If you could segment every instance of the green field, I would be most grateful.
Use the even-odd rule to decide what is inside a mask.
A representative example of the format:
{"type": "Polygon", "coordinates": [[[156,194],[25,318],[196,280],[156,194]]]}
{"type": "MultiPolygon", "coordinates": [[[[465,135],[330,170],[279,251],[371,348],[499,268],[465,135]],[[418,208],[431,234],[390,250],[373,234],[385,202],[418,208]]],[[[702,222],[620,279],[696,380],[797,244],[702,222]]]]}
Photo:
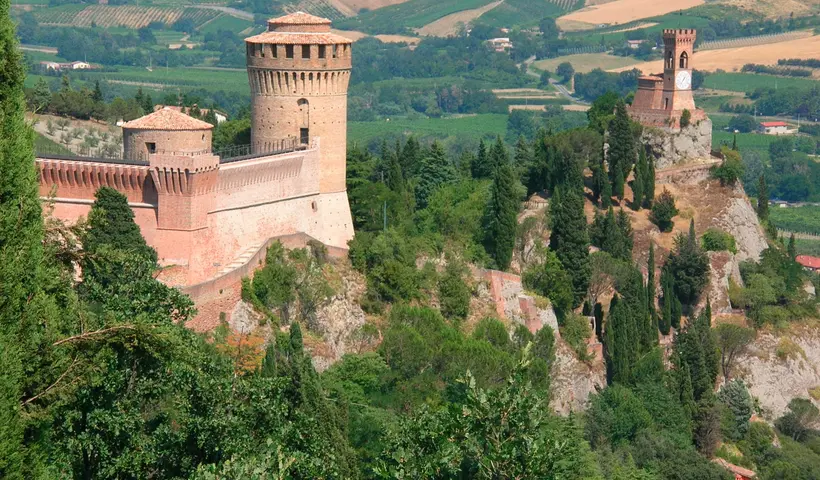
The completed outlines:
{"type": "Polygon", "coordinates": [[[797,253],[803,255],[820,256],[820,240],[810,240],[796,239],[796,245],[797,253]]]}
{"type": "Polygon", "coordinates": [[[779,229],[796,232],[820,234],[820,207],[816,206],[803,206],[792,208],[770,208],[770,219],[775,226],[779,229]]]}
{"type": "Polygon", "coordinates": [[[336,27],[345,30],[359,30],[371,33],[398,33],[403,27],[414,28],[419,28],[443,17],[461,11],[479,8],[493,2],[490,0],[452,0],[448,1],[434,0],[412,0],[408,2],[365,12],[353,18],[336,22],[336,27]]]}
{"type": "Polygon", "coordinates": [[[40,134],[35,132],[35,136],[34,143],[35,151],[46,151],[50,153],[54,153],[65,154],[69,155],[73,153],[63,146],[40,134]]]}
{"type": "Polygon", "coordinates": [[[220,30],[225,30],[237,33],[241,32],[246,29],[253,26],[252,22],[225,14],[221,14],[221,15],[203,26],[199,30],[200,32],[205,33],[216,32],[220,30]]]}
{"type": "Polygon", "coordinates": [[[552,1],[544,0],[506,0],[505,2],[480,16],[477,22],[496,27],[504,27],[509,28],[513,26],[524,27],[536,26],[543,17],[556,17],[568,12],[552,1]]]}
{"type": "Polygon", "coordinates": [[[554,72],[559,64],[566,62],[571,63],[575,71],[581,73],[587,73],[597,68],[605,70],[629,66],[638,63],[636,59],[629,57],[624,57],[602,53],[586,53],[582,54],[567,55],[559,57],[539,60],[531,65],[538,70],[554,72]]]}
{"type": "Polygon", "coordinates": [[[703,28],[708,26],[708,20],[704,18],[688,14],[681,15],[677,14],[669,14],[659,17],[643,19],[632,23],[614,26],[599,30],[589,31],[571,32],[566,35],[574,40],[581,40],[590,45],[599,45],[602,39],[606,42],[620,41],[625,39],[625,34],[624,29],[648,23],[658,23],[655,25],[640,29],[646,32],[648,38],[653,38],[665,29],[676,28],[703,28]]]}
{"type": "MultiPolygon", "coordinates": [[[[764,158],[768,158],[768,150],[770,143],[777,139],[777,136],[752,133],[739,133],[737,136],[738,149],[742,153],[747,150],[754,150],[761,154],[764,158]]],[[[713,149],[719,149],[721,144],[732,144],[734,134],[726,131],[713,129],[713,149]]]]}
{"type": "Polygon", "coordinates": [[[191,67],[165,68],[157,65],[152,72],[143,67],[119,67],[117,72],[82,72],[82,76],[92,81],[96,79],[105,80],[115,83],[143,83],[147,86],[204,88],[214,91],[218,90],[233,91],[246,94],[250,92],[246,71],[232,70],[205,70],[191,67]]]}
{"type": "Polygon", "coordinates": [[[818,85],[817,81],[805,78],[785,77],[761,74],[743,73],[715,73],[706,76],[704,83],[704,88],[742,92],[751,92],[758,88],[786,88],[793,87],[805,89],[818,85]]]}
{"type": "Polygon", "coordinates": [[[365,144],[372,139],[404,134],[412,134],[420,136],[431,136],[439,138],[444,138],[448,136],[467,135],[477,138],[487,136],[505,135],[508,116],[503,114],[484,114],[470,116],[441,118],[435,119],[397,119],[389,121],[365,122],[349,122],[348,127],[348,141],[352,144],[365,144]]]}

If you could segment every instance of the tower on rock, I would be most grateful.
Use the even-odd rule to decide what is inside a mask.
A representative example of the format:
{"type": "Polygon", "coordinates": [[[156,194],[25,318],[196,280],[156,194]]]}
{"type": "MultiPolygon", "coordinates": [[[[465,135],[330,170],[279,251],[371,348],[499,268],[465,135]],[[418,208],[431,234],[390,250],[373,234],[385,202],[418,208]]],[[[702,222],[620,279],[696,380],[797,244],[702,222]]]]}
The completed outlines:
{"type": "Polygon", "coordinates": [[[705,111],[696,108],[692,92],[692,65],[696,35],[696,29],[666,29],[663,33],[664,49],[663,74],[644,75],[638,78],[638,88],[633,102],[629,110],[632,118],[646,126],[680,128],[680,120],[685,110],[689,111],[691,124],[706,119],[705,111]]]}
{"type": "Polygon", "coordinates": [[[351,67],[351,40],[331,32],[331,20],[300,12],[285,16],[269,20],[267,31],[246,39],[247,55],[247,68],[252,95],[251,108],[252,115],[251,140],[255,151],[262,152],[283,139],[297,138],[306,145],[319,138],[321,151],[320,174],[320,193],[345,193],[346,136],[347,126],[347,93],[351,67]]]}

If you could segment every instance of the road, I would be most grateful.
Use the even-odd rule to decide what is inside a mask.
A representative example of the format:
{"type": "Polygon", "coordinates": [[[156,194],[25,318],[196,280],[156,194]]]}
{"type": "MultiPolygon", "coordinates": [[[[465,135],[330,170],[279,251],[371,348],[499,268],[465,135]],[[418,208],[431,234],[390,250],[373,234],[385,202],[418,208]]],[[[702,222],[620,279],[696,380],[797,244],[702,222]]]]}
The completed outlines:
{"type": "MultiPolygon", "coordinates": [[[[557,80],[550,78],[549,81],[552,86],[557,90],[560,95],[570,100],[571,102],[582,105],[590,105],[590,103],[578,98],[574,97],[564,85],[560,84],[557,80]]],[[[537,72],[530,69],[530,67],[537,57],[533,56],[524,61],[523,64],[527,66],[527,74],[540,79],[540,73],[537,72]]]]}

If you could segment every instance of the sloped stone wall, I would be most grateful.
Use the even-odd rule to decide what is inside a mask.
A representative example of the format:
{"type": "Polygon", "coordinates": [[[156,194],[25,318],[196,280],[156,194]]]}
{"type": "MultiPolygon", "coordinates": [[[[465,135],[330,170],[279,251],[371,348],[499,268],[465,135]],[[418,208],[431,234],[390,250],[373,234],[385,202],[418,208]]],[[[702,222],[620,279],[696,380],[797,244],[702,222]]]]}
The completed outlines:
{"type": "Polygon", "coordinates": [[[709,158],[711,153],[712,143],[712,122],[708,118],[676,131],[667,128],[645,127],[641,140],[647,149],[647,153],[654,158],[657,169],[667,168],[694,160],[709,158]]]}

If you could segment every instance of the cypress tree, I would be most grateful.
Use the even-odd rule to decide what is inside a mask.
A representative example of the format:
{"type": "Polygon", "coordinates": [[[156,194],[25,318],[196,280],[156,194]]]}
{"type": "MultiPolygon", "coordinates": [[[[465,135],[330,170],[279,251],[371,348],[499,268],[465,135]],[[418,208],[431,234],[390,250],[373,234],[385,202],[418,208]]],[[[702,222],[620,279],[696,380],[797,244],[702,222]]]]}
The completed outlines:
{"type": "Polygon", "coordinates": [[[624,191],[625,185],[624,174],[620,168],[616,167],[615,169],[613,182],[612,187],[613,195],[617,197],[621,203],[624,198],[624,191]]]}
{"type": "Polygon", "coordinates": [[[421,167],[421,148],[417,139],[411,135],[406,141],[404,147],[401,152],[400,161],[402,168],[403,178],[407,179],[415,176],[418,174],[421,167]]]}
{"type": "Polygon", "coordinates": [[[604,316],[603,307],[601,303],[597,302],[593,309],[593,314],[595,318],[595,333],[597,338],[599,342],[603,343],[604,340],[603,335],[603,324],[604,316]]]}
{"type": "Polygon", "coordinates": [[[599,204],[604,190],[604,184],[608,183],[608,180],[602,164],[596,164],[592,166],[592,199],[595,204],[599,204]]]}
{"type": "MultiPolygon", "coordinates": [[[[612,185],[608,180],[604,182],[601,194],[601,209],[609,209],[612,205],[612,201],[611,199],[613,195],[612,185]]],[[[604,172],[605,176],[606,174],[605,170],[604,172]]]]}
{"type": "Polygon", "coordinates": [[[502,270],[506,270],[510,264],[514,247],[517,228],[517,216],[519,209],[519,202],[517,196],[515,175],[509,162],[501,164],[496,168],[490,192],[490,199],[485,214],[485,247],[488,253],[495,263],[496,267],[502,270]]]}
{"type": "Polygon", "coordinates": [[[659,329],[658,321],[658,317],[655,305],[656,288],[655,287],[655,271],[654,248],[654,243],[650,241],[649,254],[647,265],[647,303],[650,319],[655,329],[659,329]]]}
{"type": "Polygon", "coordinates": [[[574,306],[579,305],[586,294],[588,288],[591,269],[589,262],[589,238],[584,206],[584,201],[580,176],[573,174],[569,184],[558,187],[550,202],[550,216],[551,226],[550,247],[556,254],[568,274],[573,278],[574,306]]]}
{"type": "Polygon", "coordinates": [[[655,180],[656,174],[654,158],[650,157],[647,160],[647,166],[645,171],[644,186],[644,206],[647,208],[651,208],[654,202],[655,190],[655,180]]]}
{"type": "Polygon", "coordinates": [[[764,175],[760,175],[758,182],[757,212],[759,219],[763,222],[768,221],[769,215],[769,197],[767,183],[764,175]]]}
{"type": "Polygon", "coordinates": [[[613,298],[608,317],[604,337],[609,384],[617,382],[628,383],[631,377],[631,370],[638,358],[639,333],[626,304],[616,294],[613,298]]]}
{"type": "Polygon", "coordinates": [[[514,157],[515,161],[515,166],[517,171],[522,171],[528,167],[533,161],[533,153],[529,143],[527,141],[523,135],[520,135],[516,144],[514,157]]]}
{"type": "Polygon", "coordinates": [[[432,145],[429,153],[422,162],[417,186],[415,191],[417,204],[419,208],[425,208],[430,197],[437,189],[443,185],[455,182],[458,178],[454,168],[447,158],[443,149],[440,144],[436,141],[432,145]]]}
{"type": "Polygon", "coordinates": [[[616,221],[617,229],[619,233],[620,243],[620,249],[618,255],[626,261],[631,263],[632,259],[632,253],[634,242],[634,233],[631,224],[630,216],[621,208],[618,213],[616,221]]]}
{"type": "Polygon", "coordinates": [[[508,151],[503,141],[499,135],[496,141],[490,151],[489,169],[490,168],[488,177],[493,178],[499,166],[509,164],[510,162],[508,151]]]}
{"type": "Polygon", "coordinates": [[[83,239],[84,248],[88,252],[95,252],[101,245],[108,245],[118,249],[136,253],[155,262],[157,261],[157,255],[154,249],[147,244],[134,220],[134,213],[128,204],[127,197],[110,187],[101,187],[95,194],[95,200],[88,218],[88,229],[83,239]]]}
{"type": "Polygon", "coordinates": [[[796,241],[794,233],[792,233],[789,240],[787,250],[788,255],[791,260],[795,260],[797,255],[796,246],[796,241]]]}
{"type": "Polygon", "coordinates": [[[633,198],[632,205],[632,209],[636,211],[640,210],[644,202],[644,198],[645,190],[644,185],[646,177],[646,171],[648,167],[646,164],[646,155],[644,149],[640,149],[639,160],[636,164],[634,170],[634,179],[632,185],[633,198]]]}
{"type": "Polygon", "coordinates": [[[669,268],[664,267],[662,270],[661,281],[661,285],[663,296],[663,311],[662,320],[660,323],[660,330],[664,335],[668,335],[670,331],[670,327],[678,328],[680,317],[675,318],[677,310],[676,305],[677,299],[674,288],[674,277],[669,268]]]}
{"type": "MultiPolygon", "coordinates": [[[[632,132],[630,120],[623,100],[619,100],[616,104],[615,111],[615,117],[610,125],[609,140],[609,156],[610,174],[614,183],[617,178],[617,172],[620,171],[620,175],[623,180],[631,170],[636,159],[635,142],[632,132]]],[[[618,190],[614,184],[613,189],[617,196],[618,190]]]]}
{"type": "MultiPolygon", "coordinates": [[[[0,0],[0,353],[0,446],[0,478],[16,479],[23,478],[23,427],[20,410],[24,379],[22,359],[28,332],[27,323],[37,321],[27,316],[31,301],[39,290],[39,273],[43,255],[43,227],[33,149],[33,133],[24,119],[25,101],[23,91],[25,71],[10,15],[10,1],[0,0]]],[[[37,352],[25,351],[27,356],[37,352]]]]}

